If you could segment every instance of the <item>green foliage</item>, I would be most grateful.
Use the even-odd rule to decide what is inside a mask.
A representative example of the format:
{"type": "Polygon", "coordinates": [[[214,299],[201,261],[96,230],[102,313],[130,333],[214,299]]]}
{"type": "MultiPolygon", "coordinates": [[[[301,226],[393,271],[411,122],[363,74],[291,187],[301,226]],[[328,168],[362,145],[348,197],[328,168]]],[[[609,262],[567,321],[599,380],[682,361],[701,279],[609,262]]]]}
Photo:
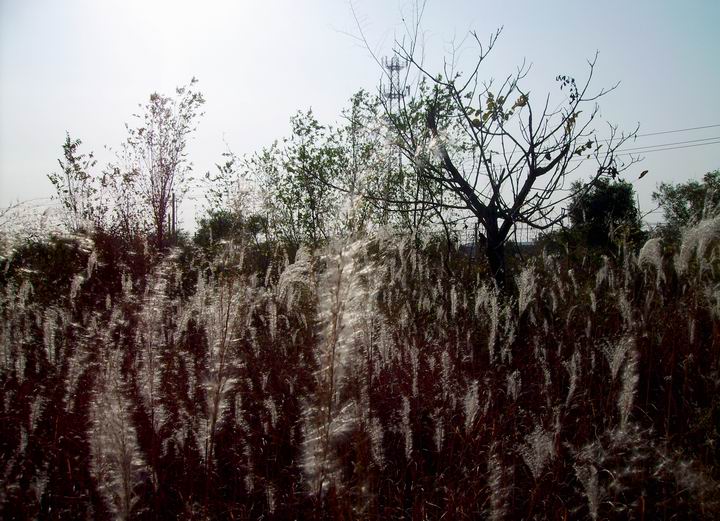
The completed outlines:
{"type": "Polygon", "coordinates": [[[343,217],[345,221],[345,230],[351,232],[365,229],[374,225],[387,225],[390,220],[390,215],[384,202],[361,197],[370,186],[372,190],[386,182],[381,178],[395,167],[396,161],[391,163],[383,153],[384,142],[380,125],[380,102],[378,96],[372,96],[362,89],[351,97],[350,106],[342,112],[343,125],[338,129],[341,146],[345,149],[346,163],[344,175],[335,181],[349,200],[350,205],[343,217]]]}
{"type": "Polygon", "coordinates": [[[215,211],[220,210],[238,214],[247,213],[248,209],[251,189],[247,181],[248,163],[228,149],[222,154],[224,161],[215,165],[217,169],[213,172],[207,172],[202,180],[205,187],[205,198],[207,202],[207,211],[211,214],[215,211]]]}
{"type": "Polygon", "coordinates": [[[639,247],[646,238],[642,230],[642,224],[632,184],[621,180],[610,180],[606,178],[601,178],[588,190],[582,190],[582,186],[577,183],[573,185],[573,189],[578,195],[570,201],[569,216],[573,230],[578,233],[583,242],[592,248],[596,248],[608,252],[616,252],[621,245],[629,243],[639,247]]]}
{"type": "Polygon", "coordinates": [[[458,217],[457,211],[463,204],[462,200],[435,172],[443,166],[442,151],[461,154],[473,147],[462,135],[463,124],[458,110],[473,110],[460,104],[456,105],[451,93],[429,78],[421,77],[413,95],[403,100],[400,108],[396,109],[386,101],[382,101],[388,134],[386,139],[392,146],[384,153],[391,159],[381,175],[382,185],[375,187],[375,194],[387,201],[389,210],[395,213],[394,222],[397,227],[417,234],[427,231],[435,225],[441,225],[458,217]],[[438,135],[434,137],[428,126],[428,118],[431,113],[435,115],[438,135]]]}
{"type": "Polygon", "coordinates": [[[198,222],[198,228],[193,239],[196,244],[204,248],[208,248],[218,243],[240,238],[244,231],[244,220],[241,215],[225,210],[210,211],[210,212],[198,222]]]}
{"type": "Polygon", "coordinates": [[[63,145],[63,158],[58,160],[61,172],[48,174],[49,179],[53,185],[64,212],[66,226],[72,232],[78,231],[83,228],[101,224],[106,210],[97,196],[98,190],[95,180],[90,173],[90,169],[96,165],[93,153],[85,154],[80,152],[81,139],[73,140],[67,132],[66,139],[63,145]]]}
{"type": "Polygon", "coordinates": [[[720,206],[720,170],[715,170],[705,174],[702,181],[694,180],[679,184],[661,183],[658,188],[653,194],[653,200],[658,203],[663,210],[665,222],[662,228],[663,235],[669,239],[678,240],[682,229],[695,224],[703,219],[716,215],[720,206]]]}
{"type": "Polygon", "coordinates": [[[36,240],[26,242],[14,250],[11,256],[6,261],[1,278],[3,285],[12,280],[17,282],[25,281],[33,285],[34,300],[46,305],[58,302],[70,292],[70,287],[75,274],[79,272],[86,266],[89,253],[76,239],[57,237],[48,241],[36,240]]]}
{"type": "Polygon", "coordinates": [[[25,283],[30,284],[33,302],[43,305],[68,305],[76,293],[86,306],[94,305],[100,308],[104,306],[106,297],[121,293],[123,276],[137,282],[137,288],[142,288],[147,273],[158,259],[142,240],[126,241],[101,229],[70,236],[55,236],[45,239],[28,240],[13,249],[8,257],[0,262],[0,287],[18,287],[25,283]]]}
{"type": "Polygon", "coordinates": [[[298,112],[291,120],[291,132],[290,136],[255,155],[249,160],[249,166],[263,190],[264,205],[268,213],[268,226],[272,236],[289,244],[308,244],[315,247],[338,233],[342,224],[339,219],[340,197],[330,186],[343,174],[347,161],[346,152],[335,129],[321,125],[310,110],[306,112],[298,112]]]}

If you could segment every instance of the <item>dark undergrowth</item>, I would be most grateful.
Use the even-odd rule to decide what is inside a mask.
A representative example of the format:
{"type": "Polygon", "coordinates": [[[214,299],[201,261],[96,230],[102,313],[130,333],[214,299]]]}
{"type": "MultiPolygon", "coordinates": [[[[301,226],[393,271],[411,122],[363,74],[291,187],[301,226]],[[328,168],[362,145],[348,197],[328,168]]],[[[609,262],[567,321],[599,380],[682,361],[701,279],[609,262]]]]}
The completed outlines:
{"type": "Polygon", "coordinates": [[[0,517],[6,519],[715,519],[720,515],[720,279],[713,233],[718,223],[691,231],[675,258],[651,240],[638,255],[585,263],[548,255],[535,256],[516,274],[514,296],[500,294],[480,268],[456,251],[395,238],[364,239],[312,253],[229,243],[211,257],[188,246],[160,256],[141,243],[120,246],[109,236],[62,238],[20,246],[2,261],[0,308],[0,517]]]}

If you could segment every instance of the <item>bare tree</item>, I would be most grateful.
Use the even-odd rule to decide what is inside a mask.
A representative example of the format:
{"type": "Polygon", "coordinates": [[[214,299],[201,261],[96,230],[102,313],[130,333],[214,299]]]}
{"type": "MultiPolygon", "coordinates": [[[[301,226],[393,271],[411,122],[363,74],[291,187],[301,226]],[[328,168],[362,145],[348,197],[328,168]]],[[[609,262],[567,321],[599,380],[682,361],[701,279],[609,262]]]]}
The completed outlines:
{"type": "MultiPolygon", "coordinates": [[[[416,24],[408,26],[408,37],[397,44],[396,55],[408,65],[402,88],[411,87],[412,95],[400,98],[394,108],[385,102],[385,115],[400,151],[415,171],[415,201],[438,216],[444,227],[466,220],[476,220],[491,273],[500,287],[506,284],[505,246],[519,224],[542,231],[560,223],[565,217],[562,202],[577,199],[603,176],[615,177],[635,161],[632,156],[624,162],[618,159],[618,150],[637,130],[626,135],[608,123],[607,137],[598,139],[596,125],[599,113],[598,100],[618,86],[591,92],[590,87],[597,58],[588,61],[589,70],[585,81],[578,84],[574,78],[562,75],[557,77],[564,100],[554,108],[549,94],[532,103],[530,93],[521,86],[531,67],[524,63],[498,86],[493,80],[482,81],[480,68],[498,40],[500,29],[484,44],[476,33],[471,33],[473,45],[477,46],[477,55],[469,74],[458,73],[454,58],[446,60],[441,74],[434,74],[427,70],[418,54],[419,22],[423,12],[421,4],[416,13],[416,24]],[[590,179],[574,188],[567,178],[587,160],[594,160],[590,179]],[[452,219],[444,217],[442,211],[451,211],[452,219]]],[[[385,200],[401,211],[406,210],[408,200],[385,200]]],[[[367,198],[384,199],[380,193],[365,193],[367,198]]]]}

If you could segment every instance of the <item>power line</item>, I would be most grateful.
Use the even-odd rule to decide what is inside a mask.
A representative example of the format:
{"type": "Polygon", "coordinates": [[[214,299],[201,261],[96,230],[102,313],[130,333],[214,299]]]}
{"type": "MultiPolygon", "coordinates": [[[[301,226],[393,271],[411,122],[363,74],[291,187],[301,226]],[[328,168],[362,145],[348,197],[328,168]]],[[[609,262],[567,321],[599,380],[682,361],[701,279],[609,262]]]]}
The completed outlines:
{"type": "Polygon", "coordinates": [[[689,148],[711,145],[720,144],[720,140],[715,141],[704,143],[700,143],[688,145],[678,146],[648,150],[643,151],[639,152],[627,152],[623,154],[624,150],[618,150],[619,154],[616,155],[623,155],[644,154],[653,152],[657,152],[671,150],[675,150],[689,148]]]}
{"type": "Polygon", "coordinates": [[[704,142],[709,141],[720,140],[720,136],[711,137],[693,140],[676,142],[667,143],[654,145],[648,145],[640,147],[628,148],[622,149],[622,151],[639,150],[655,148],[670,146],[682,145],[686,144],[704,142]]]}
{"type": "Polygon", "coordinates": [[[699,126],[695,127],[680,129],[669,130],[642,134],[639,134],[635,137],[643,137],[675,133],[697,130],[720,127],[720,124],[713,124],[711,125],[699,126]]]}
{"type": "MultiPolygon", "coordinates": [[[[713,124],[707,125],[687,128],[666,130],[667,131],[661,131],[632,135],[627,137],[637,138],[669,134],[685,132],[714,128],[720,127],[720,124],[713,124]]],[[[614,140],[614,138],[607,138],[603,139],[598,139],[595,141],[609,142],[614,140]]]]}
{"type": "MultiPolygon", "coordinates": [[[[716,139],[716,141],[706,142],[691,144],[687,144],[679,146],[667,146],[670,145],[674,145],[673,143],[662,145],[654,145],[657,147],[666,147],[664,148],[644,149],[649,147],[646,147],[639,149],[621,149],[616,151],[615,156],[624,156],[641,155],[649,153],[683,149],[711,145],[720,144],[720,138],[707,138],[710,139],[716,139]]],[[[574,158],[569,160],[571,162],[581,162],[587,160],[584,158],[574,158]]],[[[682,141],[675,144],[683,143],[682,141]]]]}

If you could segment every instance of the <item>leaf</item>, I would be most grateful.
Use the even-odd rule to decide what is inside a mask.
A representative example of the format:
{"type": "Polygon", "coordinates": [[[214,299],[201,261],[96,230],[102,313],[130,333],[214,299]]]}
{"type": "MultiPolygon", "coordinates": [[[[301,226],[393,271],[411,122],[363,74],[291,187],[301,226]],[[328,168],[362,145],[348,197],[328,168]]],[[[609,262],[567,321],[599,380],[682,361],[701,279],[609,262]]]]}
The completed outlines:
{"type": "Polygon", "coordinates": [[[579,112],[575,112],[569,116],[568,117],[566,121],[566,133],[570,133],[576,122],[577,118],[582,112],[583,111],[577,111],[579,112]]]}
{"type": "Polygon", "coordinates": [[[524,94],[522,94],[514,103],[512,108],[520,108],[526,106],[528,101],[528,97],[524,94]]]}

